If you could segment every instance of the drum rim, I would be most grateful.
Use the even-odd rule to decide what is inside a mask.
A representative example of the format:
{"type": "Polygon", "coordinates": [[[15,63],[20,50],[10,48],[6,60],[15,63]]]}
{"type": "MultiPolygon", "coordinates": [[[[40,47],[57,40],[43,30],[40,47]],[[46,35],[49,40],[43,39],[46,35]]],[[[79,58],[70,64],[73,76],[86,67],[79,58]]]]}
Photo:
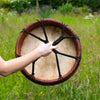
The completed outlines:
{"type": "MultiPolygon", "coordinates": [[[[80,59],[80,60],[76,61],[75,62],[73,66],[68,73],[63,76],[63,78],[59,79],[46,80],[35,78],[37,77],[32,77],[25,69],[25,68],[20,71],[30,80],[36,83],[43,85],[53,85],[63,82],[71,77],[76,71],[79,65],[81,60],[81,58],[80,59]]],[[[26,35],[23,31],[21,32],[20,33],[20,34],[17,40],[15,50],[15,56],[18,57],[20,51],[19,47],[20,49],[22,44],[20,42],[21,40],[23,43],[23,39],[26,37],[27,33],[26,35]]],[[[43,19],[44,25],[46,24],[47,26],[51,25],[52,22],[53,24],[53,26],[58,26],[56,27],[62,28],[61,25],[62,27],[62,22],[61,22],[57,20],[46,18],[48,19],[43,19]]],[[[81,48],[81,44],[79,40],[78,39],[74,39],[74,41],[76,45],[75,44],[77,51],[76,57],[77,56],[78,58],[79,56],[80,58],[82,54],[81,48]]],[[[38,27],[39,26],[38,22],[39,23],[38,21],[35,21],[31,23],[26,26],[25,29],[29,31],[30,29],[31,31],[31,27],[34,26],[34,29],[38,27]]],[[[67,25],[66,24],[65,31],[69,31],[70,33],[68,34],[75,35],[77,34],[67,25]]]]}

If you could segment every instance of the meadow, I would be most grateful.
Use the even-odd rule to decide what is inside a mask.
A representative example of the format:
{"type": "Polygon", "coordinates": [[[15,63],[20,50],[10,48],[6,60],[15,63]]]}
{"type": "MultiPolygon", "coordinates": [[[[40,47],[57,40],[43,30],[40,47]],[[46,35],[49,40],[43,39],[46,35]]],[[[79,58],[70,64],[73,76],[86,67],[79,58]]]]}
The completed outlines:
{"type": "MultiPolygon", "coordinates": [[[[58,85],[52,86],[44,86],[36,84],[27,79],[20,71],[11,75],[4,77],[0,76],[0,100],[100,100],[100,16],[98,15],[90,19],[84,19],[85,15],[76,15],[78,14],[66,15],[68,14],[63,15],[57,12],[54,14],[52,14],[48,17],[53,19],[58,20],[70,26],[75,32],[79,37],[81,42],[82,48],[82,59],[79,67],[75,74],[69,79],[66,81],[58,85]]],[[[41,17],[35,14],[29,14],[25,13],[27,14],[22,14],[21,16],[17,15],[9,15],[3,14],[5,15],[0,15],[0,56],[5,60],[7,60],[15,58],[15,47],[17,39],[20,33],[25,26],[30,23],[38,19],[41,19],[41,17]]]]}

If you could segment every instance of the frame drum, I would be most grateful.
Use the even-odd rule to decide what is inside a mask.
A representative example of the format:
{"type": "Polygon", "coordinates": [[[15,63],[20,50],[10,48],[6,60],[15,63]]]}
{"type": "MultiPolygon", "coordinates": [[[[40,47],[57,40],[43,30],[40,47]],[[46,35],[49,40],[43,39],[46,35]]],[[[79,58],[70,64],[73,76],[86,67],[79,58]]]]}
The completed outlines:
{"type": "Polygon", "coordinates": [[[41,42],[48,43],[49,41],[53,41],[53,45],[57,45],[57,49],[52,51],[48,56],[44,57],[42,57],[38,59],[24,68],[23,70],[22,68],[22,73],[30,80],[36,83],[44,85],[54,85],[62,82],[68,79],[74,74],[78,67],[81,59],[81,46],[80,41],[78,37],[68,25],[66,25],[59,21],[51,19],[42,19],[44,20],[39,20],[31,23],[24,28],[20,34],[17,41],[16,45],[15,54],[16,52],[16,57],[22,56],[30,52],[36,48],[41,42]]]}

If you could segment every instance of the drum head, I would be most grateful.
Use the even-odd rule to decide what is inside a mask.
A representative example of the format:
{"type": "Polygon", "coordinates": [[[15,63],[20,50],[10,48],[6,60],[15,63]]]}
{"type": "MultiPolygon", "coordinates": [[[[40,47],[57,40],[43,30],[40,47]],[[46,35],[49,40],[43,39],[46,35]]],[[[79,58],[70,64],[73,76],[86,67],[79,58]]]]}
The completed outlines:
{"type": "Polygon", "coordinates": [[[54,42],[54,45],[57,45],[57,51],[54,50],[51,54],[45,57],[42,57],[40,58],[36,61],[30,64],[23,69],[22,72],[28,79],[34,82],[44,85],[52,85],[60,83],[66,80],[72,76],[78,67],[81,59],[81,45],[79,39],[69,26],[66,25],[61,22],[51,19],[44,19],[42,20],[41,20],[33,22],[25,27],[20,34],[17,41],[16,46],[16,57],[25,55],[35,49],[41,42],[45,42],[52,41],[54,42]],[[46,37],[47,36],[48,41],[46,41],[46,37]],[[36,36],[32,36],[32,34],[34,35],[36,36]],[[60,38],[58,37],[62,37],[62,39],[60,38]],[[46,34],[46,36],[45,37],[45,32],[46,34]]]}

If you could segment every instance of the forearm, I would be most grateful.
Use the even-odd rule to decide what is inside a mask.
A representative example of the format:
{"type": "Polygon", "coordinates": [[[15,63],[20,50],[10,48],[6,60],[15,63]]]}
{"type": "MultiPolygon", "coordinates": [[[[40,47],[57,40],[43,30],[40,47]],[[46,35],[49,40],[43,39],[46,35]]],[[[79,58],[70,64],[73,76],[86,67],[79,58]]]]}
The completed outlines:
{"type": "Polygon", "coordinates": [[[21,57],[17,58],[7,61],[4,62],[4,67],[3,65],[4,71],[4,76],[6,76],[10,74],[18,71],[22,69],[33,61],[40,57],[41,56],[38,50],[36,48],[35,50],[21,57]]]}
{"type": "Polygon", "coordinates": [[[42,56],[45,56],[49,54],[49,52],[50,54],[52,50],[57,48],[55,47],[57,46],[52,46],[52,43],[48,43],[46,44],[42,44],[33,51],[21,57],[17,58],[7,61],[4,61],[0,56],[0,74],[4,76],[8,76],[10,74],[18,71],[22,69],[29,64],[38,58],[42,56]]]}

